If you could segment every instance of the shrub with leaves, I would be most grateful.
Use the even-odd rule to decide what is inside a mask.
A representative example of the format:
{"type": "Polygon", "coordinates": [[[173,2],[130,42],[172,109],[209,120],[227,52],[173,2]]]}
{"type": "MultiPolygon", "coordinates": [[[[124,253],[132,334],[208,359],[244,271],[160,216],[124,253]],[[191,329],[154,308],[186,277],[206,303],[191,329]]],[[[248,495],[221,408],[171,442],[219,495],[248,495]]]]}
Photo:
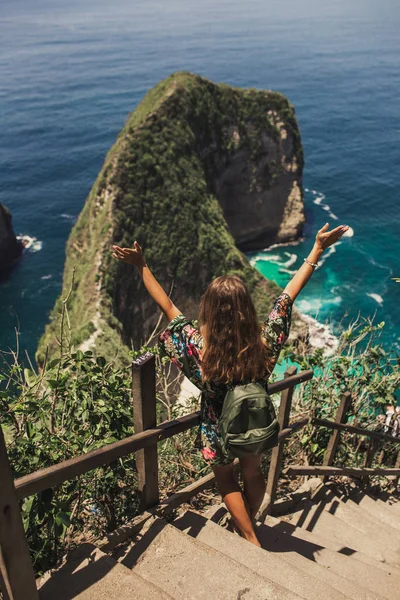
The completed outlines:
{"type": "MultiPolygon", "coordinates": [[[[63,301],[58,334],[59,357],[45,363],[41,372],[37,374],[31,362],[27,369],[20,358],[18,344],[16,351],[0,352],[3,362],[0,372],[0,416],[14,477],[20,477],[133,435],[132,377],[130,368],[119,368],[102,357],[94,357],[92,351],[76,349],[71,343],[73,336],[69,326],[67,299],[63,301]]],[[[96,469],[65,483],[27,498],[21,502],[22,516],[35,571],[39,575],[55,564],[69,546],[82,538],[99,538],[138,514],[137,475],[134,455],[130,455],[101,468],[96,469]]],[[[205,467],[198,451],[193,446],[195,430],[167,440],[159,444],[160,485],[161,496],[173,493],[178,488],[193,481],[205,467]]],[[[156,357],[156,387],[158,423],[197,409],[196,398],[188,399],[184,406],[175,406],[179,375],[173,373],[173,365],[166,359],[161,360],[155,347],[149,347],[150,339],[137,351],[131,352],[132,359],[150,350],[156,357]]]]}
{"type": "MultiPolygon", "coordinates": [[[[299,393],[294,404],[294,412],[297,416],[311,414],[320,418],[334,420],[344,391],[351,392],[351,406],[347,414],[347,421],[356,426],[378,430],[382,428],[382,418],[388,405],[396,404],[396,393],[400,384],[400,356],[392,349],[385,349],[380,343],[380,338],[385,322],[374,324],[373,320],[359,317],[347,327],[343,327],[338,336],[339,344],[332,356],[324,356],[322,349],[288,347],[281,358],[288,358],[297,363],[301,370],[314,369],[314,377],[307,385],[298,387],[299,393]]],[[[294,437],[287,447],[287,459],[308,464],[321,464],[323,459],[332,430],[318,426],[310,425],[294,437]]],[[[367,438],[343,432],[336,458],[335,464],[342,466],[362,466],[367,446],[367,438]]],[[[400,450],[400,446],[388,444],[381,444],[380,450],[386,452],[389,462],[393,462],[393,452],[400,450]]]]}
{"type": "MultiPolygon", "coordinates": [[[[84,353],[79,350],[69,352],[47,364],[41,374],[36,374],[16,362],[0,375],[6,387],[0,394],[1,419],[8,442],[8,452],[15,477],[19,477],[132,435],[131,383],[126,373],[114,368],[101,357],[94,359],[90,350],[84,353]]],[[[108,467],[98,469],[57,487],[26,499],[22,504],[23,519],[35,566],[40,571],[50,567],[58,553],[58,546],[71,536],[72,530],[86,528],[89,521],[97,533],[113,530],[122,519],[134,514],[138,505],[135,495],[136,479],[134,457],[128,457],[115,462],[108,467]]]]}

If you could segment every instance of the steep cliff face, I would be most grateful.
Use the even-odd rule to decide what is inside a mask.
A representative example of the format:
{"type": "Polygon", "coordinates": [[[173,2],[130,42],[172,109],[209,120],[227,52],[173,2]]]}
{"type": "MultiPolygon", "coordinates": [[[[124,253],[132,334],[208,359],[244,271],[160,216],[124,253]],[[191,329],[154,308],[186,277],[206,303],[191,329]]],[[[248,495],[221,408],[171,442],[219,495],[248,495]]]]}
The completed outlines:
{"type": "MultiPolygon", "coordinates": [[[[142,245],[148,264],[180,310],[190,318],[197,318],[199,299],[210,280],[223,273],[238,273],[244,277],[251,292],[260,318],[265,318],[273,298],[281,291],[274,283],[266,280],[251,266],[242,251],[264,247],[271,242],[295,239],[300,234],[304,220],[301,180],[303,162],[302,147],[293,108],[283,95],[273,92],[238,89],[213,83],[200,77],[186,73],[176,73],[153,88],[130,117],[110,152],[68,240],[62,298],[71,287],[72,273],[75,268],[69,311],[73,334],[72,342],[112,358],[118,352],[120,362],[127,362],[127,350],[147,341],[157,322],[159,312],[134,269],[111,258],[111,243],[130,247],[136,239],[142,245]]],[[[39,345],[37,360],[41,363],[47,344],[51,354],[56,345],[54,319],[62,308],[60,296],[39,345]]],[[[304,333],[305,328],[296,313],[294,331],[304,333]]]]}
{"type": "Polygon", "coordinates": [[[23,248],[21,243],[17,240],[12,227],[12,217],[10,212],[4,205],[0,203],[0,272],[11,267],[17,258],[21,255],[23,248]]]}
{"type": "Polygon", "coordinates": [[[271,102],[270,92],[262,96],[258,91],[252,98],[253,103],[259,101],[266,112],[258,123],[245,122],[241,135],[236,127],[232,127],[232,142],[235,149],[223,162],[215,177],[215,194],[223,209],[224,215],[237,247],[243,251],[259,250],[275,242],[283,242],[295,240],[301,235],[305,220],[302,187],[302,177],[303,159],[298,130],[294,117],[293,109],[281,99],[282,105],[279,113],[276,103],[273,109],[267,110],[267,101],[271,102]],[[241,136],[245,138],[243,144],[241,136]]]}

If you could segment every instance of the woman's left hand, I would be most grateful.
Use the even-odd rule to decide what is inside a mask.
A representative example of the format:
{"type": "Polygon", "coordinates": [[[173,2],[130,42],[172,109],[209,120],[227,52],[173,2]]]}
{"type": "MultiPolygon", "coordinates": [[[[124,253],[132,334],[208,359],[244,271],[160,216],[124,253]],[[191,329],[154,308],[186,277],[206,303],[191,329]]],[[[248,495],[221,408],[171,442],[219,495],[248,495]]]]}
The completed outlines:
{"type": "Polygon", "coordinates": [[[134,243],[134,248],[122,248],[114,244],[112,247],[114,251],[112,256],[125,263],[131,264],[136,267],[146,266],[146,262],[141,247],[136,240],[134,243]]]}

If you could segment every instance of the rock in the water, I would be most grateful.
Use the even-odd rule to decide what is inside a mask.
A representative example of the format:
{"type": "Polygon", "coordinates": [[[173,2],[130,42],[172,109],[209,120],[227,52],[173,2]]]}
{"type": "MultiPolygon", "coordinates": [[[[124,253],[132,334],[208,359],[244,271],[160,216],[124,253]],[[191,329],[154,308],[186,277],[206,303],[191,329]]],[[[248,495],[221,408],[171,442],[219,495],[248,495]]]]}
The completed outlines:
{"type": "MultiPolygon", "coordinates": [[[[243,277],[253,298],[260,320],[266,318],[281,290],[275,283],[267,280],[250,264],[243,251],[263,248],[271,243],[298,239],[304,222],[302,181],[303,151],[293,107],[283,95],[275,92],[218,85],[199,76],[188,73],[176,73],[163,81],[150,91],[129,118],[108,155],[68,241],[62,297],[66,297],[71,286],[72,270],[76,267],[74,284],[69,303],[69,315],[72,327],[72,342],[110,358],[118,354],[118,360],[129,364],[128,349],[137,348],[148,340],[158,320],[159,309],[149,296],[134,268],[112,258],[112,243],[131,248],[136,239],[142,247],[151,270],[167,292],[172,288],[172,300],[189,319],[197,318],[200,297],[211,280],[222,274],[238,274],[243,277]]],[[[48,345],[51,354],[57,348],[58,320],[61,304],[59,297],[38,349],[37,358],[40,365],[48,345]]],[[[307,330],[295,309],[291,335],[307,330]]]]}
{"type": "Polygon", "coordinates": [[[12,217],[10,212],[4,204],[0,203],[0,272],[10,268],[18,257],[21,255],[23,248],[22,244],[17,240],[12,227],[12,217]]]}

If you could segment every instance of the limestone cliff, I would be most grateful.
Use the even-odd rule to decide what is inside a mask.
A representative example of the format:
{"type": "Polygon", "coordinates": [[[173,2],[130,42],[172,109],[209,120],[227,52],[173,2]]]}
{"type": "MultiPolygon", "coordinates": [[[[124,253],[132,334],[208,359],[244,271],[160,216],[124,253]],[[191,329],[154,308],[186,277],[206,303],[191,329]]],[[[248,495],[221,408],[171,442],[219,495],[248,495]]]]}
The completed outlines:
{"type": "MultiPolygon", "coordinates": [[[[74,266],[75,278],[70,300],[70,317],[74,342],[111,358],[119,353],[118,361],[127,362],[127,348],[137,348],[148,339],[157,322],[159,312],[134,269],[111,258],[111,243],[130,247],[136,239],[143,248],[149,266],[177,305],[190,318],[197,318],[200,297],[210,280],[223,273],[238,273],[244,277],[253,296],[260,319],[266,316],[280,290],[274,283],[266,280],[251,266],[242,251],[261,248],[272,242],[296,239],[300,235],[304,219],[301,181],[303,162],[302,146],[293,107],[280,93],[217,85],[201,77],[186,73],[175,73],[150,91],[128,120],[109,153],[67,243],[62,298],[69,292],[74,266]]],[[[38,350],[37,359],[41,363],[47,344],[51,353],[56,346],[54,321],[61,309],[61,296],[56,304],[38,350]]],[[[295,312],[294,332],[306,329],[295,312]]]]}
{"type": "Polygon", "coordinates": [[[22,244],[17,240],[12,227],[12,216],[8,209],[0,202],[0,272],[11,267],[17,258],[21,255],[23,248],[22,244]]]}

